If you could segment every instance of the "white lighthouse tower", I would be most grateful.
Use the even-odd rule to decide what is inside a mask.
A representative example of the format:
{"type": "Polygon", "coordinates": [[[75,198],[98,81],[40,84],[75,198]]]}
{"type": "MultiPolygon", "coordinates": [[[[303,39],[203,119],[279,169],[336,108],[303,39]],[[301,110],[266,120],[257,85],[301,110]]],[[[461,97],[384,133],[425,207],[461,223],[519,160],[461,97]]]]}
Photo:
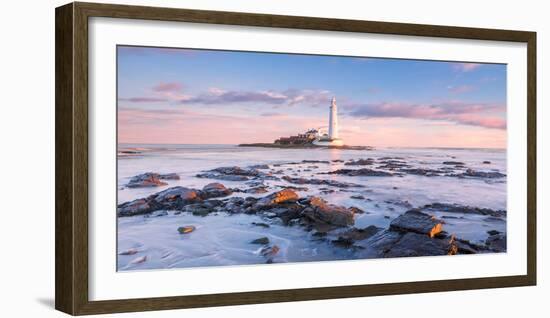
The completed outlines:
{"type": "MultiPolygon", "coordinates": [[[[328,134],[325,133],[319,137],[319,139],[314,142],[315,145],[324,146],[344,146],[343,140],[339,138],[338,112],[337,107],[336,100],[334,96],[331,101],[329,116],[328,134]]],[[[321,131],[323,129],[318,129],[321,131]]]]}
{"type": "Polygon", "coordinates": [[[339,139],[338,122],[338,113],[337,109],[336,100],[334,96],[331,101],[330,111],[329,118],[329,139],[333,140],[335,139],[339,139]]]}

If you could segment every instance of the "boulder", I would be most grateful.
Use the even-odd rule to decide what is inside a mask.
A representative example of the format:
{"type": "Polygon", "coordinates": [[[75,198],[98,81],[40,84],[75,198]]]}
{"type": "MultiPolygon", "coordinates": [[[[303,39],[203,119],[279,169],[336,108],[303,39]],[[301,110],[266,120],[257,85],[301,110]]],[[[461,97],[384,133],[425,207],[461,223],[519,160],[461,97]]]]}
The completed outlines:
{"type": "Polygon", "coordinates": [[[425,234],[432,238],[442,230],[442,223],[438,220],[433,217],[418,210],[413,209],[406,212],[390,222],[390,230],[398,231],[403,232],[412,232],[420,234],[425,234]]]}
{"type": "Polygon", "coordinates": [[[251,241],[250,243],[253,244],[258,244],[265,245],[269,244],[269,238],[267,237],[262,237],[251,241]]]}
{"type": "Polygon", "coordinates": [[[501,178],[506,177],[506,174],[503,174],[497,171],[487,171],[489,172],[483,171],[477,171],[472,169],[468,169],[463,173],[457,176],[469,177],[480,178],[487,178],[491,179],[496,178],[501,178]]]}
{"type": "Polygon", "coordinates": [[[487,238],[485,243],[486,245],[491,251],[496,252],[506,252],[507,248],[507,238],[506,234],[501,233],[497,233],[499,234],[492,235],[487,238]]]}
{"type": "Polygon", "coordinates": [[[192,225],[188,226],[183,226],[178,228],[177,231],[181,234],[187,234],[192,232],[195,231],[196,227],[192,225]]]}
{"type": "Polygon", "coordinates": [[[297,201],[299,198],[298,194],[294,191],[290,189],[283,189],[283,190],[273,193],[263,198],[256,202],[256,207],[260,209],[261,208],[265,208],[269,207],[285,202],[289,202],[297,201]]]}
{"type": "Polygon", "coordinates": [[[203,187],[201,195],[202,198],[206,199],[211,198],[222,197],[227,196],[232,194],[232,190],[226,188],[223,184],[219,183],[210,183],[203,187]]]}
{"type": "Polygon", "coordinates": [[[389,258],[390,257],[400,257],[423,256],[452,255],[457,254],[456,246],[452,239],[443,239],[431,238],[425,235],[409,232],[401,237],[391,248],[383,254],[383,257],[389,258]]]}
{"type": "Polygon", "coordinates": [[[372,158],[369,158],[365,159],[351,160],[345,163],[345,165],[352,166],[359,166],[370,165],[374,164],[374,160],[372,158]]]}
{"type": "Polygon", "coordinates": [[[455,213],[474,214],[485,215],[498,218],[506,216],[506,210],[491,210],[493,209],[474,207],[461,205],[457,204],[452,204],[435,202],[437,203],[427,204],[420,209],[424,210],[455,213]]]}
{"type": "Polygon", "coordinates": [[[351,176],[369,176],[378,177],[393,176],[394,174],[388,172],[376,170],[366,168],[362,168],[360,169],[339,169],[334,171],[328,172],[326,173],[329,174],[335,174],[351,176]]]}
{"type": "Polygon", "coordinates": [[[321,198],[317,197],[312,197],[309,202],[310,209],[304,209],[303,213],[306,218],[315,223],[325,223],[330,225],[339,226],[349,226],[354,224],[354,213],[345,207],[329,204],[321,198]]]}
{"type": "Polygon", "coordinates": [[[149,213],[158,209],[161,206],[155,203],[142,198],[143,199],[138,199],[128,202],[119,205],[117,209],[118,216],[131,216],[149,213]]]}
{"type": "Polygon", "coordinates": [[[157,173],[147,172],[149,173],[145,173],[132,177],[126,187],[131,188],[150,187],[154,187],[166,185],[168,184],[160,180],[160,175],[157,173]]]}

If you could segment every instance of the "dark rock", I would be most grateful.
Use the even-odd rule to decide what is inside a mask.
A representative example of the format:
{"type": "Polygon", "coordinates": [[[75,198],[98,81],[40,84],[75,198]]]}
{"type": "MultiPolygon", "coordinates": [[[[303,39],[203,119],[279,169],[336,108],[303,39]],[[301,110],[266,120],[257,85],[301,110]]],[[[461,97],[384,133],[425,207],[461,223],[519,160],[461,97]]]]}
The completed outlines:
{"type": "Polygon", "coordinates": [[[325,173],[328,174],[335,174],[351,176],[369,176],[378,177],[393,176],[394,174],[383,171],[374,170],[366,168],[363,168],[359,169],[340,169],[333,171],[325,173]]]}
{"type": "MultiPolygon", "coordinates": [[[[130,216],[149,213],[158,210],[184,210],[185,206],[195,203],[199,203],[207,199],[224,196],[231,194],[231,190],[227,189],[221,184],[211,184],[206,186],[203,190],[192,189],[179,186],[170,188],[149,196],[150,197],[138,199],[130,202],[124,203],[119,205],[117,211],[118,216],[130,216]]],[[[206,211],[201,211],[200,214],[206,213],[206,211]]],[[[212,204],[211,201],[205,204],[212,204]]]]}
{"type": "Polygon", "coordinates": [[[269,228],[270,226],[269,224],[261,222],[253,222],[250,224],[257,226],[265,228],[269,228]]]}
{"type": "Polygon", "coordinates": [[[160,186],[167,185],[167,183],[161,181],[159,177],[161,176],[157,173],[153,173],[150,172],[142,174],[132,177],[126,187],[130,188],[149,187],[155,187],[160,186]]]}
{"type": "Polygon", "coordinates": [[[357,184],[349,183],[345,182],[341,182],[333,180],[316,179],[296,178],[287,176],[283,176],[282,179],[290,183],[297,184],[301,184],[324,185],[336,187],[341,188],[360,187],[364,187],[364,186],[357,184]]]}
{"type": "Polygon", "coordinates": [[[117,211],[118,216],[130,216],[144,214],[149,213],[160,208],[160,205],[154,204],[156,202],[150,202],[145,199],[137,199],[132,201],[121,204],[118,206],[117,211]]]}
{"type": "Polygon", "coordinates": [[[231,167],[221,167],[210,170],[200,174],[197,174],[196,177],[203,178],[215,179],[231,181],[245,181],[262,176],[263,174],[256,169],[246,169],[236,166],[231,167]]]}
{"type": "Polygon", "coordinates": [[[409,209],[413,207],[413,206],[410,202],[406,200],[402,201],[398,200],[386,200],[385,203],[391,204],[407,208],[409,209]]]}
{"type": "Polygon", "coordinates": [[[259,164],[255,165],[249,166],[250,169],[257,169],[261,170],[270,169],[269,165],[265,164],[259,164]]]}
{"type": "Polygon", "coordinates": [[[391,221],[390,226],[390,230],[405,232],[413,232],[427,235],[432,238],[442,230],[442,222],[429,215],[421,212],[420,210],[410,210],[391,221]]]}
{"type": "Polygon", "coordinates": [[[324,200],[318,197],[314,197],[310,199],[310,209],[304,209],[303,214],[311,221],[315,223],[325,223],[330,225],[339,226],[348,226],[354,224],[354,213],[345,207],[329,204],[324,200]]]}
{"type": "Polygon", "coordinates": [[[491,161],[484,161],[481,163],[486,164],[491,164],[491,161]]]}
{"type": "Polygon", "coordinates": [[[265,208],[271,207],[278,204],[285,202],[289,202],[297,201],[299,198],[298,194],[292,190],[288,189],[283,189],[283,190],[273,193],[261,199],[256,202],[256,208],[260,209],[265,208]]]}
{"type": "Polygon", "coordinates": [[[476,207],[466,206],[455,204],[442,203],[436,202],[438,203],[433,203],[425,206],[420,209],[424,210],[456,213],[473,214],[484,215],[496,217],[502,217],[506,216],[506,210],[494,210],[486,208],[480,208],[476,207]]]}
{"type": "Polygon", "coordinates": [[[490,230],[486,232],[491,236],[496,235],[501,233],[500,231],[494,230],[490,230]]]}
{"type": "Polygon", "coordinates": [[[255,187],[244,190],[245,193],[256,194],[260,194],[268,192],[268,187],[266,186],[257,186],[259,187],[255,187]]]}
{"type": "Polygon", "coordinates": [[[350,211],[355,214],[364,214],[365,212],[365,211],[357,207],[352,206],[352,207],[349,208],[349,212],[350,211]]]}
{"type": "Polygon", "coordinates": [[[352,199],[363,200],[366,198],[364,196],[360,195],[353,195],[349,197],[352,199]]]}
{"type": "Polygon", "coordinates": [[[193,215],[200,216],[205,216],[215,211],[215,209],[223,204],[223,202],[219,200],[208,200],[198,203],[189,204],[184,207],[184,211],[192,213],[193,215]]]}
{"type": "Polygon", "coordinates": [[[496,178],[501,178],[506,177],[506,175],[496,171],[491,171],[487,172],[483,171],[478,171],[471,169],[467,169],[466,172],[462,173],[463,174],[453,175],[454,176],[470,177],[479,178],[487,178],[491,179],[496,178]]]}
{"type": "Polygon", "coordinates": [[[372,158],[369,158],[365,159],[351,160],[345,163],[345,165],[352,166],[359,166],[370,165],[374,164],[374,160],[372,158]]]}
{"type": "Polygon", "coordinates": [[[491,251],[496,252],[506,252],[507,246],[507,238],[506,234],[499,233],[499,234],[492,235],[488,237],[485,243],[486,245],[491,251]]]}
{"type": "Polygon", "coordinates": [[[329,164],[329,161],[323,160],[302,160],[302,163],[316,163],[329,164]]]}
{"type": "Polygon", "coordinates": [[[458,165],[462,166],[466,164],[465,163],[457,161],[445,161],[441,164],[448,165],[458,165]]]}
{"type": "Polygon", "coordinates": [[[353,228],[346,231],[340,234],[339,237],[353,242],[367,239],[384,229],[374,226],[375,225],[371,225],[363,229],[357,228],[353,228]]]}
{"type": "Polygon", "coordinates": [[[258,244],[265,245],[269,244],[269,238],[267,237],[262,237],[251,241],[250,243],[253,244],[258,244]]]}
{"type": "Polygon", "coordinates": [[[180,176],[178,174],[174,173],[169,173],[167,174],[161,174],[159,175],[159,179],[166,180],[180,180],[180,176]]]}
{"type": "Polygon", "coordinates": [[[280,250],[280,248],[276,245],[272,245],[274,246],[269,246],[265,247],[260,250],[260,254],[265,257],[270,257],[276,255],[280,250]]]}
{"type": "Polygon", "coordinates": [[[192,225],[188,226],[183,226],[178,228],[177,231],[181,234],[187,234],[192,232],[195,231],[196,227],[192,225]]]}
{"type": "Polygon", "coordinates": [[[429,176],[427,177],[434,176],[441,176],[446,171],[433,169],[423,168],[403,168],[398,171],[409,174],[416,175],[429,176]]]}
{"type": "Polygon", "coordinates": [[[401,237],[396,243],[392,245],[391,249],[384,253],[383,257],[389,258],[390,257],[400,257],[423,256],[452,255],[457,253],[456,247],[453,242],[447,239],[443,239],[431,238],[425,235],[409,232],[401,237]]]}
{"type": "Polygon", "coordinates": [[[204,186],[202,190],[201,197],[205,199],[218,197],[222,197],[227,196],[232,194],[232,190],[226,188],[223,184],[219,183],[211,183],[205,186],[204,186]]]}

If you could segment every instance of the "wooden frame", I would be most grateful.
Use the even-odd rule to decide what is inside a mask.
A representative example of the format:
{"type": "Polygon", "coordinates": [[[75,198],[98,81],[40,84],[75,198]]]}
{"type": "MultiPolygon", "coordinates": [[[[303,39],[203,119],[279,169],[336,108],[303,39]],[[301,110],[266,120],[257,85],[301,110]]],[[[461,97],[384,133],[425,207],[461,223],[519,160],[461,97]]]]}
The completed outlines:
{"type": "Polygon", "coordinates": [[[532,32],[394,23],[273,15],[132,6],[83,3],[74,2],[56,9],[56,232],[56,249],[55,308],[64,312],[75,315],[232,305],[385,295],[535,285],[536,281],[536,33],[532,32]],[[88,22],[88,17],[104,17],[220,24],[371,33],[519,42],[527,43],[527,103],[528,107],[527,162],[527,275],[434,281],[349,286],[185,296],[99,301],[89,301],[88,295],[88,22]]]}

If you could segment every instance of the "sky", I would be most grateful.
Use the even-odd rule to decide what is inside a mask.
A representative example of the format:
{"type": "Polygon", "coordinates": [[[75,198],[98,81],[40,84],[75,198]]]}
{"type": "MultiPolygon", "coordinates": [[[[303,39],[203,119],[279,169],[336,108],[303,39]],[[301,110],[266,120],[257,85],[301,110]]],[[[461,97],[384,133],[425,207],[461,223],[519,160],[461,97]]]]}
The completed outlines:
{"type": "Polygon", "coordinates": [[[282,136],[296,135],[309,129],[328,126],[330,99],[336,96],[341,137],[346,144],[385,147],[451,147],[506,148],[506,65],[458,62],[314,55],[143,47],[117,46],[118,86],[118,142],[123,143],[191,144],[232,144],[262,142],[271,142],[282,136]]]}

